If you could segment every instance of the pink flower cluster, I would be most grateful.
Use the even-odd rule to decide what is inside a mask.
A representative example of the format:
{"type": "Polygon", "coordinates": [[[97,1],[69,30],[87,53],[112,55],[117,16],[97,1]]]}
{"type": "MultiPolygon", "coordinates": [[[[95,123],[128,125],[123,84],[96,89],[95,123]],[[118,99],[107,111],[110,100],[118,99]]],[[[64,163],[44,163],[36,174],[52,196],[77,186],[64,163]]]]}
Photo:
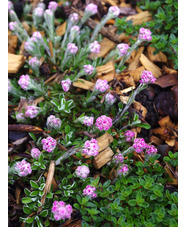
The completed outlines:
{"type": "Polygon", "coordinates": [[[50,128],[59,129],[61,126],[61,120],[60,119],[55,117],[54,115],[50,115],[47,119],[47,127],[50,128]]]}
{"type": "Polygon", "coordinates": [[[109,13],[111,13],[114,17],[118,17],[120,13],[120,9],[116,6],[112,6],[110,7],[109,8],[109,13]]]}
{"type": "Polygon", "coordinates": [[[22,89],[27,90],[29,89],[31,84],[30,83],[30,79],[29,75],[25,74],[27,75],[22,75],[18,81],[18,83],[21,87],[22,89]]]}
{"type": "Polygon", "coordinates": [[[112,126],[112,120],[111,118],[104,115],[103,115],[99,117],[98,117],[96,121],[95,125],[100,131],[105,130],[105,131],[109,130],[112,126]]]}
{"type": "Polygon", "coordinates": [[[35,118],[37,116],[38,112],[38,108],[36,106],[32,105],[33,106],[27,106],[27,108],[25,112],[25,116],[31,118],[35,118]]]}
{"type": "Polygon", "coordinates": [[[152,40],[151,31],[142,27],[141,29],[140,27],[139,33],[140,33],[138,37],[139,40],[147,41],[151,41],[152,40]]]}
{"type": "Polygon", "coordinates": [[[125,132],[126,141],[128,142],[132,141],[135,135],[135,132],[128,130],[125,132]]]}
{"type": "Polygon", "coordinates": [[[87,177],[90,172],[89,168],[87,166],[83,165],[82,166],[78,166],[76,170],[75,169],[75,174],[79,177],[83,179],[87,178],[87,177]]]}
{"type": "Polygon", "coordinates": [[[32,38],[38,39],[38,40],[42,39],[42,36],[40,32],[39,31],[35,31],[32,36],[32,38]]]}
{"type": "Polygon", "coordinates": [[[83,66],[86,74],[91,75],[94,70],[94,67],[91,65],[85,65],[83,66]]]}
{"type": "Polygon", "coordinates": [[[9,23],[9,28],[11,31],[15,31],[18,25],[16,21],[12,22],[9,23]]]}
{"type": "Polygon", "coordinates": [[[103,80],[99,79],[96,81],[95,88],[93,88],[101,92],[105,92],[106,90],[110,88],[108,84],[108,81],[107,80],[103,80]]]}
{"type": "Polygon", "coordinates": [[[41,7],[36,7],[33,12],[35,16],[40,17],[42,17],[44,13],[44,9],[41,7]]]}
{"type": "Polygon", "coordinates": [[[79,17],[77,13],[72,13],[69,17],[71,22],[74,23],[78,21],[79,17]]]}
{"type": "Polygon", "coordinates": [[[57,202],[59,201],[54,201],[53,203],[52,210],[51,210],[54,215],[54,219],[57,221],[61,220],[65,220],[66,218],[70,219],[71,217],[72,211],[73,213],[72,206],[69,204],[66,205],[65,202],[61,201],[57,202]]]}
{"type": "Polygon", "coordinates": [[[33,158],[37,159],[40,155],[41,153],[39,149],[38,148],[34,148],[31,150],[31,154],[32,158],[33,158]]]}
{"type": "Polygon", "coordinates": [[[58,7],[58,3],[53,1],[52,0],[49,4],[48,9],[53,10],[51,11],[56,11],[57,7],[58,7]]]}
{"type": "Polygon", "coordinates": [[[146,154],[151,155],[156,154],[157,153],[157,149],[152,145],[147,145],[146,148],[146,154]]]}
{"type": "Polygon", "coordinates": [[[62,89],[66,92],[69,90],[72,82],[71,81],[68,77],[66,80],[63,80],[61,81],[62,89]]]}
{"type": "Polygon", "coordinates": [[[119,163],[123,163],[124,159],[123,155],[121,153],[117,153],[119,154],[114,155],[113,159],[112,159],[114,163],[119,164],[119,163]]]}
{"type": "Polygon", "coordinates": [[[111,93],[107,93],[105,97],[105,100],[107,104],[112,105],[113,105],[116,100],[116,99],[111,93]]]}
{"type": "Polygon", "coordinates": [[[119,50],[119,54],[122,56],[126,55],[129,48],[129,45],[122,43],[117,45],[117,49],[119,50]]]}
{"type": "Polygon", "coordinates": [[[33,57],[29,60],[28,64],[29,62],[30,67],[34,70],[40,66],[40,61],[36,58],[38,57],[33,57]]]}
{"type": "Polygon", "coordinates": [[[67,46],[67,51],[71,54],[76,54],[78,50],[78,47],[73,43],[68,43],[67,46]]]}
{"type": "Polygon", "coordinates": [[[11,1],[8,1],[8,10],[12,10],[13,9],[13,5],[11,1]]]}
{"type": "Polygon", "coordinates": [[[146,150],[147,144],[144,142],[146,141],[142,138],[136,138],[134,141],[133,147],[137,153],[141,153],[145,148],[146,150]]]}
{"type": "Polygon", "coordinates": [[[53,10],[49,9],[47,9],[46,11],[45,9],[44,16],[45,18],[49,17],[47,18],[52,18],[54,14],[53,10]]]}
{"type": "Polygon", "coordinates": [[[32,171],[30,163],[29,163],[24,160],[20,161],[22,162],[18,162],[14,165],[16,166],[14,167],[17,173],[20,177],[27,176],[27,175],[32,173],[32,171]]]}
{"type": "Polygon", "coordinates": [[[148,84],[153,83],[157,80],[156,79],[153,74],[149,71],[146,70],[142,72],[141,79],[139,82],[143,84],[148,84]]]}
{"type": "Polygon", "coordinates": [[[91,198],[89,199],[96,198],[97,197],[97,193],[95,193],[96,188],[90,185],[87,185],[85,189],[83,190],[83,194],[84,196],[88,196],[91,198]]]}
{"type": "Polygon", "coordinates": [[[90,156],[97,156],[99,152],[98,153],[99,147],[98,143],[96,139],[93,139],[85,141],[84,145],[83,152],[84,153],[90,156]]]}
{"type": "Polygon", "coordinates": [[[25,122],[26,119],[24,114],[22,113],[16,113],[16,119],[18,123],[21,123],[25,122]]]}
{"type": "Polygon", "coordinates": [[[90,117],[86,116],[84,118],[83,124],[87,126],[92,126],[94,121],[94,117],[90,117]]]}
{"type": "Polygon", "coordinates": [[[117,170],[118,175],[121,175],[126,176],[128,174],[129,170],[128,165],[126,164],[122,164],[124,165],[119,166],[117,170]]]}
{"type": "Polygon", "coordinates": [[[42,139],[43,149],[44,151],[45,149],[48,153],[53,152],[53,151],[55,148],[57,143],[56,140],[51,137],[47,137],[46,139],[42,139]]]}
{"type": "Polygon", "coordinates": [[[79,26],[74,25],[73,27],[72,25],[71,32],[75,32],[79,34],[80,30],[79,26]]]}
{"type": "Polygon", "coordinates": [[[94,42],[89,44],[89,48],[91,53],[99,53],[100,51],[101,46],[100,45],[98,42],[99,41],[94,41],[94,42]]]}
{"type": "Polygon", "coordinates": [[[96,5],[92,3],[91,3],[87,5],[85,9],[85,12],[90,13],[92,15],[96,14],[98,10],[97,7],[98,9],[97,5],[96,5]]]}

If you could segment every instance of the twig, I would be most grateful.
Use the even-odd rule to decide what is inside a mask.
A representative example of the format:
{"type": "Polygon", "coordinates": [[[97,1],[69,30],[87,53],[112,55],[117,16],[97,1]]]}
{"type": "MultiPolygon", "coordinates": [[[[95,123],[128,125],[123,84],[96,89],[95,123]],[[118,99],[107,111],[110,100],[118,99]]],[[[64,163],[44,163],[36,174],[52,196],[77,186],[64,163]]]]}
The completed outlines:
{"type": "Polygon", "coordinates": [[[32,132],[43,132],[43,131],[40,127],[29,125],[11,124],[13,125],[8,125],[8,130],[11,131],[17,131],[32,132]]]}
{"type": "Polygon", "coordinates": [[[40,213],[42,209],[43,204],[44,205],[46,198],[47,195],[50,191],[51,186],[55,170],[55,161],[53,160],[51,160],[48,173],[46,182],[45,187],[43,192],[43,196],[41,198],[41,204],[42,204],[39,208],[37,212],[38,213],[40,213]]]}

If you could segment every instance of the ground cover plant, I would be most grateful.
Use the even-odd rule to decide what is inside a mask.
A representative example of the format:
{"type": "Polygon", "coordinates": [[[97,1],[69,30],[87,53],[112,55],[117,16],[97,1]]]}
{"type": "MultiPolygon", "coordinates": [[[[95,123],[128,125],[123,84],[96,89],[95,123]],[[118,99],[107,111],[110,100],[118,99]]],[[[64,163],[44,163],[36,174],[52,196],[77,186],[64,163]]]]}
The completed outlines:
{"type": "MultiPolygon", "coordinates": [[[[156,146],[156,142],[143,138],[143,130],[147,131],[152,127],[144,118],[142,109],[133,109],[133,104],[141,105],[136,101],[151,86],[158,81],[158,76],[146,68],[138,73],[138,79],[135,86],[123,86],[122,78],[133,59],[133,54],[154,40],[150,25],[138,26],[138,31],[130,42],[126,43],[120,42],[107,51],[105,57],[100,54],[103,49],[105,25],[109,23],[119,23],[120,8],[115,5],[110,5],[100,23],[94,24],[94,28],[90,28],[87,23],[92,22],[90,18],[98,13],[98,5],[93,3],[86,4],[83,12],[70,12],[67,20],[63,19],[63,32],[55,25],[60,23],[55,17],[60,4],[51,0],[48,5],[40,2],[33,6],[29,3],[24,5],[22,17],[17,16],[12,2],[8,0],[9,22],[9,28],[12,36],[16,37],[21,48],[14,53],[25,55],[24,64],[12,77],[11,72],[8,82],[9,106],[13,108],[10,114],[10,121],[9,130],[16,133],[17,138],[9,148],[9,180],[10,202],[13,202],[12,190],[16,195],[16,203],[10,206],[9,216],[10,226],[134,226],[178,226],[178,199],[177,190],[169,185],[176,180],[172,175],[177,169],[177,164],[178,153],[172,150],[163,155],[156,146]],[[100,68],[105,71],[109,66],[114,72],[114,77],[103,75],[99,76],[100,68]]],[[[169,127],[175,134],[169,134],[168,144],[176,133],[175,125],[168,116],[158,123],[165,130],[169,127]]]]}

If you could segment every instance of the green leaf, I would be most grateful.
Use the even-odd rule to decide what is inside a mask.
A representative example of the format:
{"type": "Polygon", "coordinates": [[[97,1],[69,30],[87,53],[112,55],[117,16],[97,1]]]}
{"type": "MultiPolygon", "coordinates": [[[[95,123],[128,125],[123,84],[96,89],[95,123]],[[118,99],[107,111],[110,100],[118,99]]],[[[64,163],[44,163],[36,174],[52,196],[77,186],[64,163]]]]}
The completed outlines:
{"type": "Polygon", "coordinates": [[[31,209],[27,206],[23,206],[23,210],[25,214],[31,214],[32,213],[32,209],[31,209]]]}
{"type": "Polygon", "coordinates": [[[32,223],[34,221],[34,217],[29,217],[31,218],[26,219],[26,223],[32,223]]]}
{"type": "Polygon", "coordinates": [[[39,215],[39,216],[44,217],[46,217],[48,214],[48,210],[43,210],[39,215]]]}
{"type": "Polygon", "coordinates": [[[135,126],[147,129],[150,129],[151,127],[149,124],[145,123],[138,123],[140,124],[135,124],[135,126]]]}
{"type": "Polygon", "coordinates": [[[27,204],[27,203],[31,203],[33,200],[32,199],[28,197],[24,197],[23,199],[22,197],[22,203],[27,204]]]}
{"type": "Polygon", "coordinates": [[[53,193],[51,192],[49,192],[46,197],[47,198],[53,198],[53,193]]]}
{"type": "Polygon", "coordinates": [[[35,141],[36,141],[36,138],[33,132],[29,132],[31,133],[28,133],[31,138],[35,141]]]}
{"type": "Polygon", "coordinates": [[[49,226],[50,224],[50,222],[47,218],[47,221],[45,223],[45,227],[49,226]]]}
{"type": "Polygon", "coordinates": [[[32,191],[30,194],[30,196],[37,196],[39,193],[39,191],[32,191]]]}
{"type": "Polygon", "coordinates": [[[26,188],[25,187],[24,191],[27,196],[29,196],[31,192],[32,191],[30,191],[26,188]]]}
{"type": "Polygon", "coordinates": [[[35,189],[39,189],[39,186],[35,181],[31,180],[30,183],[31,187],[35,189]]]}
{"type": "Polygon", "coordinates": [[[137,203],[135,199],[132,199],[128,201],[128,204],[131,206],[135,206],[137,203]]]}
{"type": "Polygon", "coordinates": [[[109,186],[111,182],[111,180],[106,181],[103,185],[103,188],[107,188],[109,186]]]}
{"type": "Polygon", "coordinates": [[[39,162],[41,163],[42,162],[44,158],[43,154],[42,153],[39,157],[39,162]]]}
{"type": "Polygon", "coordinates": [[[76,203],[72,205],[74,206],[74,207],[79,210],[80,208],[79,204],[77,203],[76,203]]]}
{"type": "Polygon", "coordinates": [[[82,200],[80,196],[78,195],[76,195],[76,198],[79,204],[83,203],[82,202],[82,200]]]}

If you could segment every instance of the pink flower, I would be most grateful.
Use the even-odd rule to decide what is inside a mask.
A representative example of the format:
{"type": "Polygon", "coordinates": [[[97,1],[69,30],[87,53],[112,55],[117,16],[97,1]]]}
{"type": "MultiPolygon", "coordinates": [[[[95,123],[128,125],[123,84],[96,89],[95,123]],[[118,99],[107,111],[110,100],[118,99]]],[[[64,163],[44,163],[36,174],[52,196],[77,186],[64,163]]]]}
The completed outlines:
{"type": "Polygon", "coordinates": [[[50,9],[46,9],[48,10],[45,10],[44,14],[45,18],[46,16],[53,17],[54,14],[52,10],[50,9]]]}
{"type": "Polygon", "coordinates": [[[98,8],[97,5],[96,5],[92,3],[91,3],[87,5],[85,9],[85,13],[86,12],[92,15],[96,14],[98,10],[96,9],[98,8]]]}
{"type": "Polygon", "coordinates": [[[113,6],[109,7],[109,14],[110,12],[113,16],[114,17],[118,17],[120,13],[120,9],[116,6],[113,6]]]}
{"type": "Polygon", "coordinates": [[[38,108],[37,107],[33,105],[34,106],[28,106],[25,112],[25,116],[31,118],[35,118],[37,116],[38,112],[38,108]]]}
{"type": "Polygon", "coordinates": [[[61,81],[62,89],[66,92],[69,90],[72,82],[71,81],[68,77],[66,80],[63,80],[61,81]]]}
{"type": "Polygon", "coordinates": [[[32,173],[32,171],[30,163],[29,163],[24,160],[20,161],[22,162],[17,162],[14,167],[15,169],[15,170],[20,177],[27,176],[27,175],[32,173]]]}
{"type": "Polygon", "coordinates": [[[116,99],[111,93],[107,93],[105,97],[105,102],[109,105],[113,105],[116,100],[116,99]]]}
{"type": "Polygon", "coordinates": [[[30,66],[33,70],[37,70],[39,68],[40,64],[40,61],[36,58],[38,57],[32,57],[28,62],[30,66]]]}
{"type": "Polygon", "coordinates": [[[147,145],[146,148],[146,154],[151,155],[156,154],[157,153],[157,149],[152,145],[147,145]]]}
{"type": "Polygon", "coordinates": [[[112,126],[112,120],[111,118],[104,115],[103,115],[99,117],[98,117],[96,121],[95,125],[100,131],[105,130],[105,131],[109,130],[112,126]]]}
{"type": "Polygon", "coordinates": [[[35,16],[42,17],[44,13],[44,9],[41,7],[36,7],[33,12],[35,16]]]}
{"type": "Polygon", "coordinates": [[[121,153],[117,153],[119,154],[114,155],[113,159],[112,159],[114,163],[118,164],[119,163],[123,163],[124,159],[123,155],[121,153]]]}
{"type": "Polygon", "coordinates": [[[91,53],[100,53],[100,48],[101,48],[99,43],[97,42],[99,41],[94,41],[94,42],[89,44],[89,48],[91,53]]]}
{"type": "Polygon", "coordinates": [[[48,128],[50,128],[59,129],[61,126],[61,120],[60,119],[55,117],[54,115],[50,115],[47,119],[47,123],[46,123],[48,128]]]}
{"type": "Polygon", "coordinates": [[[10,1],[8,1],[8,10],[13,10],[14,7],[13,6],[12,2],[10,1]]]}
{"type": "Polygon", "coordinates": [[[117,170],[118,175],[126,176],[128,174],[129,170],[128,165],[126,164],[124,164],[120,166],[119,167],[117,170]]]}
{"type": "Polygon", "coordinates": [[[29,75],[25,74],[27,75],[22,75],[18,81],[18,83],[21,87],[22,89],[26,90],[30,89],[31,84],[30,81],[31,83],[29,75]]]}
{"type": "Polygon", "coordinates": [[[33,158],[37,159],[40,155],[41,153],[39,149],[38,148],[34,148],[31,150],[31,154],[32,158],[33,158]]]}
{"type": "Polygon", "coordinates": [[[78,50],[78,47],[73,43],[68,43],[67,45],[67,49],[70,54],[76,54],[78,50]]]}
{"type": "Polygon", "coordinates": [[[125,132],[126,141],[128,142],[132,141],[135,135],[135,132],[128,130],[125,132]]]}
{"type": "Polygon", "coordinates": [[[87,177],[90,172],[89,168],[87,166],[83,165],[84,166],[78,166],[76,170],[75,169],[75,174],[79,177],[83,179],[87,178],[87,177]]]}
{"type": "Polygon", "coordinates": [[[57,202],[59,201],[54,201],[53,204],[53,206],[51,210],[54,215],[54,219],[57,221],[61,220],[65,220],[67,218],[69,219],[71,216],[71,214],[73,210],[72,211],[72,206],[69,204],[66,205],[65,202],[61,201],[57,202]]]}
{"type": "Polygon", "coordinates": [[[81,32],[80,31],[80,30],[79,26],[74,25],[73,27],[72,25],[71,32],[73,31],[77,33],[81,32]]]}
{"type": "Polygon", "coordinates": [[[144,142],[146,141],[142,138],[136,138],[134,141],[133,147],[137,153],[141,153],[145,148],[146,150],[147,144],[144,142]]]}
{"type": "Polygon", "coordinates": [[[57,143],[56,140],[51,137],[47,137],[46,139],[42,139],[43,149],[44,151],[45,149],[48,153],[53,152],[53,151],[55,148],[57,143]]]}
{"type": "Polygon", "coordinates": [[[153,83],[157,80],[156,79],[153,74],[149,71],[146,70],[142,72],[141,79],[139,82],[143,84],[148,84],[153,83]]]}
{"type": "Polygon", "coordinates": [[[103,80],[99,79],[96,81],[95,88],[93,88],[101,92],[105,92],[106,90],[110,88],[108,84],[108,81],[107,80],[103,80]]]}
{"type": "Polygon", "coordinates": [[[91,75],[94,70],[94,67],[91,65],[85,65],[83,66],[86,73],[86,74],[91,75]]]}
{"type": "Polygon", "coordinates": [[[129,48],[130,47],[126,44],[122,43],[117,45],[117,49],[119,50],[119,54],[122,56],[126,55],[129,48]]]}
{"type": "Polygon", "coordinates": [[[90,185],[87,185],[85,189],[83,191],[83,195],[85,196],[89,196],[90,198],[90,199],[98,197],[97,196],[97,194],[95,192],[96,188],[90,185]]]}
{"type": "Polygon", "coordinates": [[[58,7],[58,3],[53,1],[52,0],[49,4],[48,9],[53,10],[51,11],[56,11],[57,7],[58,7]]]}
{"type": "Polygon", "coordinates": [[[84,144],[84,146],[83,153],[84,153],[90,156],[97,156],[98,154],[99,146],[97,140],[93,139],[89,140],[91,141],[87,140],[84,144]]]}
{"type": "Polygon", "coordinates": [[[16,119],[18,123],[24,123],[26,120],[25,115],[22,113],[16,113],[16,119]]]}
{"type": "Polygon", "coordinates": [[[18,25],[16,21],[12,22],[9,23],[9,28],[11,31],[15,31],[18,25]]]}
{"type": "Polygon", "coordinates": [[[83,124],[87,126],[92,126],[94,121],[94,117],[90,117],[86,116],[85,115],[83,124]]]}
{"type": "Polygon", "coordinates": [[[38,39],[38,40],[42,39],[42,36],[40,32],[36,31],[35,31],[32,36],[34,38],[38,39]]]}
{"type": "Polygon", "coordinates": [[[139,40],[147,41],[151,41],[152,40],[151,31],[142,27],[141,29],[140,27],[139,33],[140,33],[138,37],[139,40]]]}
{"type": "Polygon", "coordinates": [[[72,13],[69,17],[71,22],[74,23],[78,21],[79,17],[77,13],[72,13]]]}

